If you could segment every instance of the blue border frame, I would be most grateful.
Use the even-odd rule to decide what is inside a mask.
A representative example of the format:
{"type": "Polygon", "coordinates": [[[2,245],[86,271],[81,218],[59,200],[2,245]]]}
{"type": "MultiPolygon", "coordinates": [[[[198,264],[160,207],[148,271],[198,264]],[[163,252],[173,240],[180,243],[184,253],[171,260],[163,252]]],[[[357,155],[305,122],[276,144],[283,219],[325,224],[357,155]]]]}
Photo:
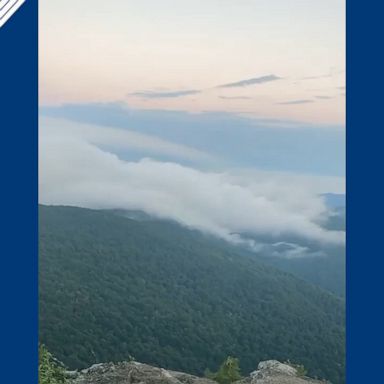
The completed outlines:
{"type": "Polygon", "coordinates": [[[37,174],[38,146],[38,0],[27,0],[0,29],[0,121],[2,145],[0,153],[1,175],[1,219],[2,223],[0,248],[1,262],[0,274],[1,314],[0,358],[1,370],[0,381],[4,383],[37,383],[38,379],[37,369],[38,355],[38,300],[37,277],[38,265],[37,261],[38,247],[37,203],[38,189],[37,174]]]}
{"type": "Polygon", "coordinates": [[[347,307],[347,384],[378,383],[384,380],[382,371],[383,361],[384,329],[383,290],[384,273],[383,230],[383,202],[384,190],[382,181],[383,169],[383,125],[382,121],[383,99],[383,61],[382,57],[383,49],[383,13],[380,8],[384,6],[379,2],[360,2],[347,0],[347,307]]]}
{"type": "MultiPolygon", "coordinates": [[[[1,381],[11,383],[37,383],[38,303],[37,280],[38,259],[37,216],[38,100],[38,0],[28,0],[0,30],[0,122],[2,130],[2,148],[0,152],[2,212],[0,286],[2,310],[1,321],[1,381]]],[[[348,0],[347,5],[347,226],[347,384],[377,382],[381,377],[384,317],[380,312],[383,301],[382,297],[384,261],[380,242],[382,238],[382,204],[383,188],[379,184],[383,172],[382,157],[383,145],[380,139],[382,127],[380,112],[382,108],[381,86],[383,66],[379,56],[382,50],[382,14],[377,3],[373,9],[368,2],[363,4],[348,0]],[[367,89],[369,84],[374,84],[375,89],[367,89]]]]}

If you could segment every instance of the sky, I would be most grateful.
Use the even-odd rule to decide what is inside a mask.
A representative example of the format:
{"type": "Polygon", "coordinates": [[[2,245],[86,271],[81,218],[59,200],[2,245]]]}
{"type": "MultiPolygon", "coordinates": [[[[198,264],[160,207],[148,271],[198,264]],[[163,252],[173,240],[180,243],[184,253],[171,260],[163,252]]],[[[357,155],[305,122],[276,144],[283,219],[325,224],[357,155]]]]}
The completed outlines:
{"type": "Polygon", "coordinates": [[[195,111],[227,111],[264,117],[299,120],[313,123],[344,124],[345,114],[345,4],[343,0],[161,0],[116,0],[109,2],[98,0],[41,0],[40,5],[40,99],[42,104],[124,101],[132,107],[195,111]],[[250,79],[262,79],[258,82],[243,82],[250,79]]]}
{"type": "Polygon", "coordinates": [[[345,3],[339,0],[239,0],[235,1],[223,0],[116,0],[109,2],[98,0],[40,0],[40,72],[39,191],[41,203],[74,205],[92,208],[116,208],[139,209],[162,218],[168,218],[234,242],[242,242],[241,233],[279,236],[283,234],[303,237],[314,241],[339,244],[344,242],[344,233],[324,229],[322,225],[330,213],[322,193],[345,193],[345,3]]]}

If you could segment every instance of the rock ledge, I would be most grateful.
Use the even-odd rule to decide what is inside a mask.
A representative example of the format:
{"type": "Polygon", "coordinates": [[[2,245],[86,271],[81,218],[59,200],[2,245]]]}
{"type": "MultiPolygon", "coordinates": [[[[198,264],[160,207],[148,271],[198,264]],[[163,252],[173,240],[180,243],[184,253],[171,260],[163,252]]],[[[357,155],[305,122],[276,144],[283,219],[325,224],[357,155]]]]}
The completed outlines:
{"type": "MultiPolygon", "coordinates": [[[[109,363],[96,364],[79,372],[75,371],[67,373],[70,384],[218,384],[211,380],[180,372],[167,370],[136,362],[122,362],[117,364],[109,363]]],[[[325,382],[312,379],[307,377],[299,376],[297,370],[289,365],[281,363],[275,360],[259,362],[258,369],[250,374],[251,375],[235,383],[238,384],[324,384],[325,382]]]]}

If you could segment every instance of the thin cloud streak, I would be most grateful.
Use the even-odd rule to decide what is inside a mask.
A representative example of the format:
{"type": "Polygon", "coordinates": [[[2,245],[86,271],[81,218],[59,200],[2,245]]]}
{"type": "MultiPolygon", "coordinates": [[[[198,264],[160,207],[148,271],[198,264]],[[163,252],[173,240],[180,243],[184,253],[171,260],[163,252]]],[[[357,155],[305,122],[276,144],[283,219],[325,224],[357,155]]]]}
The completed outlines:
{"type": "Polygon", "coordinates": [[[220,99],[227,100],[249,100],[253,99],[252,97],[248,96],[219,96],[220,99]]]}
{"type": "Polygon", "coordinates": [[[282,79],[281,78],[273,74],[270,75],[269,75],[253,78],[242,80],[235,82],[224,84],[217,86],[217,88],[226,88],[243,87],[270,82],[282,79]]]}
{"type": "MultiPolygon", "coordinates": [[[[203,93],[204,91],[212,89],[212,88],[206,89],[192,89],[182,90],[160,91],[149,90],[139,91],[134,92],[127,95],[131,96],[149,99],[175,98],[203,93]]],[[[261,84],[282,79],[274,74],[268,75],[239,81],[231,83],[224,84],[216,86],[213,89],[218,88],[229,88],[244,87],[253,85],[257,84],[261,84]]],[[[226,99],[248,99],[248,97],[236,96],[232,97],[228,96],[219,96],[219,98],[226,99]]]]}
{"type": "Polygon", "coordinates": [[[201,90],[189,89],[190,90],[170,91],[160,91],[162,92],[147,90],[149,91],[140,91],[134,92],[129,94],[129,96],[133,96],[138,97],[150,99],[165,98],[175,98],[192,95],[198,94],[202,92],[201,90]]]}
{"type": "Polygon", "coordinates": [[[343,74],[346,71],[342,70],[336,70],[332,68],[331,68],[329,72],[330,73],[322,74],[323,75],[307,76],[300,79],[303,80],[315,80],[319,79],[330,78],[339,75],[343,74]]]}
{"type": "Polygon", "coordinates": [[[313,103],[314,101],[310,99],[302,99],[298,100],[294,100],[290,101],[282,102],[277,103],[277,104],[282,105],[295,105],[304,104],[313,103]]]}

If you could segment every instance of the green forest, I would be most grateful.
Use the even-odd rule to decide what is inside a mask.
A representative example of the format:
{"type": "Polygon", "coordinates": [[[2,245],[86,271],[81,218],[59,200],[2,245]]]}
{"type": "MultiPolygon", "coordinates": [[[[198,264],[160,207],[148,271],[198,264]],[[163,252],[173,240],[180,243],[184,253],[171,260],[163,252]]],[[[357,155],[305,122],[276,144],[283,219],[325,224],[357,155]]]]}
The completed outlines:
{"type": "Polygon", "coordinates": [[[337,384],[344,383],[345,334],[344,301],[335,295],[266,264],[237,247],[170,222],[151,220],[132,220],[111,211],[100,211],[69,207],[56,207],[40,206],[39,219],[40,240],[39,281],[40,338],[53,354],[71,369],[86,367],[97,362],[128,360],[132,358],[142,362],[201,375],[206,369],[215,370],[228,355],[239,358],[241,371],[246,374],[255,369],[259,361],[268,359],[287,360],[304,365],[311,376],[328,379],[337,384]]]}

